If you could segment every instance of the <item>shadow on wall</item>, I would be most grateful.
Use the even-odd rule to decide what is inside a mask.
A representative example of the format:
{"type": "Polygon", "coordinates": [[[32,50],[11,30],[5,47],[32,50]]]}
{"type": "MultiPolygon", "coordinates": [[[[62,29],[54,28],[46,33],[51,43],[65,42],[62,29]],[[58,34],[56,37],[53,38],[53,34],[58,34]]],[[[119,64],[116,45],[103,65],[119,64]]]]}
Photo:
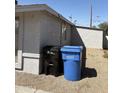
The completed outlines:
{"type": "Polygon", "coordinates": [[[79,33],[76,28],[77,27],[72,27],[71,40],[71,45],[82,46],[83,46],[82,57],[82,79],[88,77],[96,77],[97,75],[97,71],[93,68],[87,68],[86,65],[86,58],[87,60],[86,53],[86,47],[79,33]]]}
{"type": "Polygon", "coordinates": [[[107,32],[108,31],[103,31],[103,49],[108,49],[108,40],[106,36],[108,35],[107,32]]]}
{"type": "Polygon", "coordinates": [[[86,64],[86,48],[84,43],[77,30],[76,27],[74,27],[72,28],[71,39],[71,45],[79,46],[83,46],[82,57],[82,68],[85,68],[86,64]]]}

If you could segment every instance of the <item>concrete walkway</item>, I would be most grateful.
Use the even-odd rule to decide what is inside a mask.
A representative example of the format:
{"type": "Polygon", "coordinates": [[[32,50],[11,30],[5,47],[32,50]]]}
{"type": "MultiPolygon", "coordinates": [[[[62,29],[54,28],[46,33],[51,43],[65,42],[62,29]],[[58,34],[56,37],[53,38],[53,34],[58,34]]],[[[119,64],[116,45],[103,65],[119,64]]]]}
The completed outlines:
{"type": "Polygon", "coordinates": [[[48,92],[41,90],[39,90],[27,87],[21,86],[16,86],[15,89],[15,93],[51,93],[53,92],[48,92]]]}

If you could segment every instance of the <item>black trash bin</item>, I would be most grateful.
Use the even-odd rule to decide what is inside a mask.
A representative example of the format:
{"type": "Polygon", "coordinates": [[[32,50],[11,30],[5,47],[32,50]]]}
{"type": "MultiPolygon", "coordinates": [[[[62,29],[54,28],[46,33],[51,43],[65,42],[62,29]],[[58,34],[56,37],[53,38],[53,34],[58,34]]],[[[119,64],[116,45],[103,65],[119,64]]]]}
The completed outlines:
{"type": "Polygon", "coordinates": [[[51,74],[57,76],[61,73],[63,72],[63,65],[61,57],[60,48],[61,47],[55,46],[45,46],[43,49],[43,58],[44,68],[44,72],[46,75],[51,74]]]}

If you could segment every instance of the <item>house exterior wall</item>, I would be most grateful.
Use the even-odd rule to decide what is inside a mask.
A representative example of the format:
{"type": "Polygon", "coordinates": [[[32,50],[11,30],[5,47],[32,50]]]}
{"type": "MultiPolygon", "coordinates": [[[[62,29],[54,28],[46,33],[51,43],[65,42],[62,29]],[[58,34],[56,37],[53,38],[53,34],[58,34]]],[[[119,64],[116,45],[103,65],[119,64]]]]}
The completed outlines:
{"type": "MultiPolygon", "coordinates": [[[[40,12],[42,11],[36,12],[37,11],[33,12],[29,12],[19,13],[22,15],[21,24],[22,24],[21,28],[22,34],[19,34],[22,36],[20,40],[23,40],[20,43],[22,47],[20,48],[22,51],[22,69],[24,72],[36,74],[40,74],[40,73],[42,70],[42,57],[41,52],[43,47],[47,45],[51,45],[60,46],[60,41],[61,40],[63,40],[63,38],[61,39],[62,23],[63,21],[56,17],[44,11],[40,12]]],[[[70,42],[71,34],[70,25],[68,24],[67,38],[66,42],[64,41],[61,42],[63,44],[61,45],[69,44],[70,42]]]]}
{"type": "Polygon", "coordinates": [[[73,30],[72,35],[72,45],[83,45],[87,48],[97,48],[102,49],[103,47],[103,31],[91,30],[92,29],[79,28],[75,28],[77,29],[73,30]]]}
{"type": "MultiPolygon", "coordinates": [[[[43,18],[39,20],[41,21],[40,28],[40,52],[41,50],[40,58],[41,64],[39,65],[43,65],[42,58],[42,48],[48,45],[57,46],[66,45],[64,44],[69,44],[70,42],[70,37],[71,39],[70,35],[71,33],[68,29],[67,33],[67,36],[68,40],[66,40],[66,43],[61,34],[62,29],[62,25],[63,21],[56,17],[52,15],[45,11],[44,11],[42,12],[41,13],[41,18],[43,18]]],[[[43,67],[42,69],[42,66],[40,68],[42,72],[43,67]]],[[[69,25],[68,26],[69,28],[69,25]]]]}
{"type": "Polygon", "coordinates": [[[56,46],[60,45],[60,39],[61,25],[60,20],[57,18],[44,11],[42,13],[41,11],[41,16],[42,20],[41,18],[40,32],[40,44],[41,50],[44,46],[49,45],[58,45],[56,46]]]}
{"type": "Polygon", "coordinates": [[[23,44],[23,14],[21,13],[16,13],[16,17],[19,17],[19,31],[18,44],[18,49],[21,50],[22,50],[23,44]]]}
{"type": "Polygon", "coordinates": [[[70,45],[71,43],[71,25],[70,25],[67,23],[63,22],[62,25],[62,38],[61,43],[62,41],[62,46],[65,45],[70,45]]]}
{"type": "Polygon", "coordinates": [[[68,27],[66,28],[68,28],[66,32],[67,35],[66,36],[67,39],[65,40],[61,32],[62,32],[62,24],[64,23],[63,21],[58,18],[60,17],[56,17],[52,15],[47,12],[43,11],[45,12],[41,12],[41,18],[42,16],[41,25],[41,30],[40,35],[41,33],[40,40],[40,46],[41,48],[47,45],[51,45],[58,46],[63,45],[70,44],[70,40],[71,36],[70,37],[71,33],[71,28],[69,24],[67,23],[66,23],[68,27]]]}
{"type": "Polygon", "coordinates": [[[58,46],[59,45],[60,47],[60,39],[62,44],[63,45],[70,44],[71,38],[71,25],[67,24],[69,23],[63,22],[67,25],[66,36],[67,39],[66,40],[64,39],[65,37],[64,33],[62,33],[63,34],[61,38],[60,34],[61,36],[62,27],[63,21],[56,17],[46,12],[26,12],[22,13],[18,13],[20,14],[20,29],[19,33],[20,31],[19,39],[20,37],[19,41],[20,39],[19,45],[19,49],[21,49],[21,51],[23,47],[23,51],[25,53],[39,53],[40,47],[43,47],[47,45],[54,45],[58,46]],[[35,44],[35,48],[34,46],[35,44]]]}
{"type": "Polygon", "coordinates": [[[40,67],[39,69],[40,61],[40,20],[38,19],[42,19],[40,17],[40,12],[25,12],[21,13],[17,13],[16,16],[19,16],[20,20],[20,25],[19,36],[19,53],[22,53],[18,55],[18,60],[22,62],[16,64],[16,68],[18,69],[22,69],[23,71],[28,73],[39,74],[40,72],[40,67]],[[20,52],[21,49],[22,52],[20,52]]]}
{"type": "Polygon", "coordinates": [[[19,29],[18,38],[17,45],[15,46],[18,50],[17,53],[17,57],[14,59],[16,60],[15,67],[17,69],[22,69],[22,56],[23,42],[23,23],[24,19],[23,18],[23,14],[21,13],[16,13],[16,17],[20,18],[19,19],[19,27],[18,31],[19,29]]]}
{"type": "Polygon", "coordinates": [[[39,35],[40,31],[40,19],[39,21],[40,16],[40,12],[28,12],[24,13],[24,41],[23,52],[30,53],[38,53],[39,55],[39,51],[40,47],[39,49],[40,43],[40,33],[39,35]]]}

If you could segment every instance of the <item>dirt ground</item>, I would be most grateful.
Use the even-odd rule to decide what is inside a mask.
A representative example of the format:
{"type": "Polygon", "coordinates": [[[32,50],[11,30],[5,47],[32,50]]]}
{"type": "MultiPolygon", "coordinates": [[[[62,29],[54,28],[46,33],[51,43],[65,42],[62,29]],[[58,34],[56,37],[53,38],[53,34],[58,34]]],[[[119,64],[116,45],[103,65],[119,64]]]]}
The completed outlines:
{"type": "Polygon", "coordinates": [[[95,49],[87,49],[86,52],[86,67],[84,71],[84,75],[82,79],[79,81],[69,81],[65,80],[63,75],[58,77],[55,77],[51,75],[47,75],[47,76],[43,74],[39,75],[34,75],[21,72],[16,71],[16,85],[29,87],[37,89],[39,89],[53,93],[108,93],[108,59],[103,57],[105,50],[95,49]]]}

